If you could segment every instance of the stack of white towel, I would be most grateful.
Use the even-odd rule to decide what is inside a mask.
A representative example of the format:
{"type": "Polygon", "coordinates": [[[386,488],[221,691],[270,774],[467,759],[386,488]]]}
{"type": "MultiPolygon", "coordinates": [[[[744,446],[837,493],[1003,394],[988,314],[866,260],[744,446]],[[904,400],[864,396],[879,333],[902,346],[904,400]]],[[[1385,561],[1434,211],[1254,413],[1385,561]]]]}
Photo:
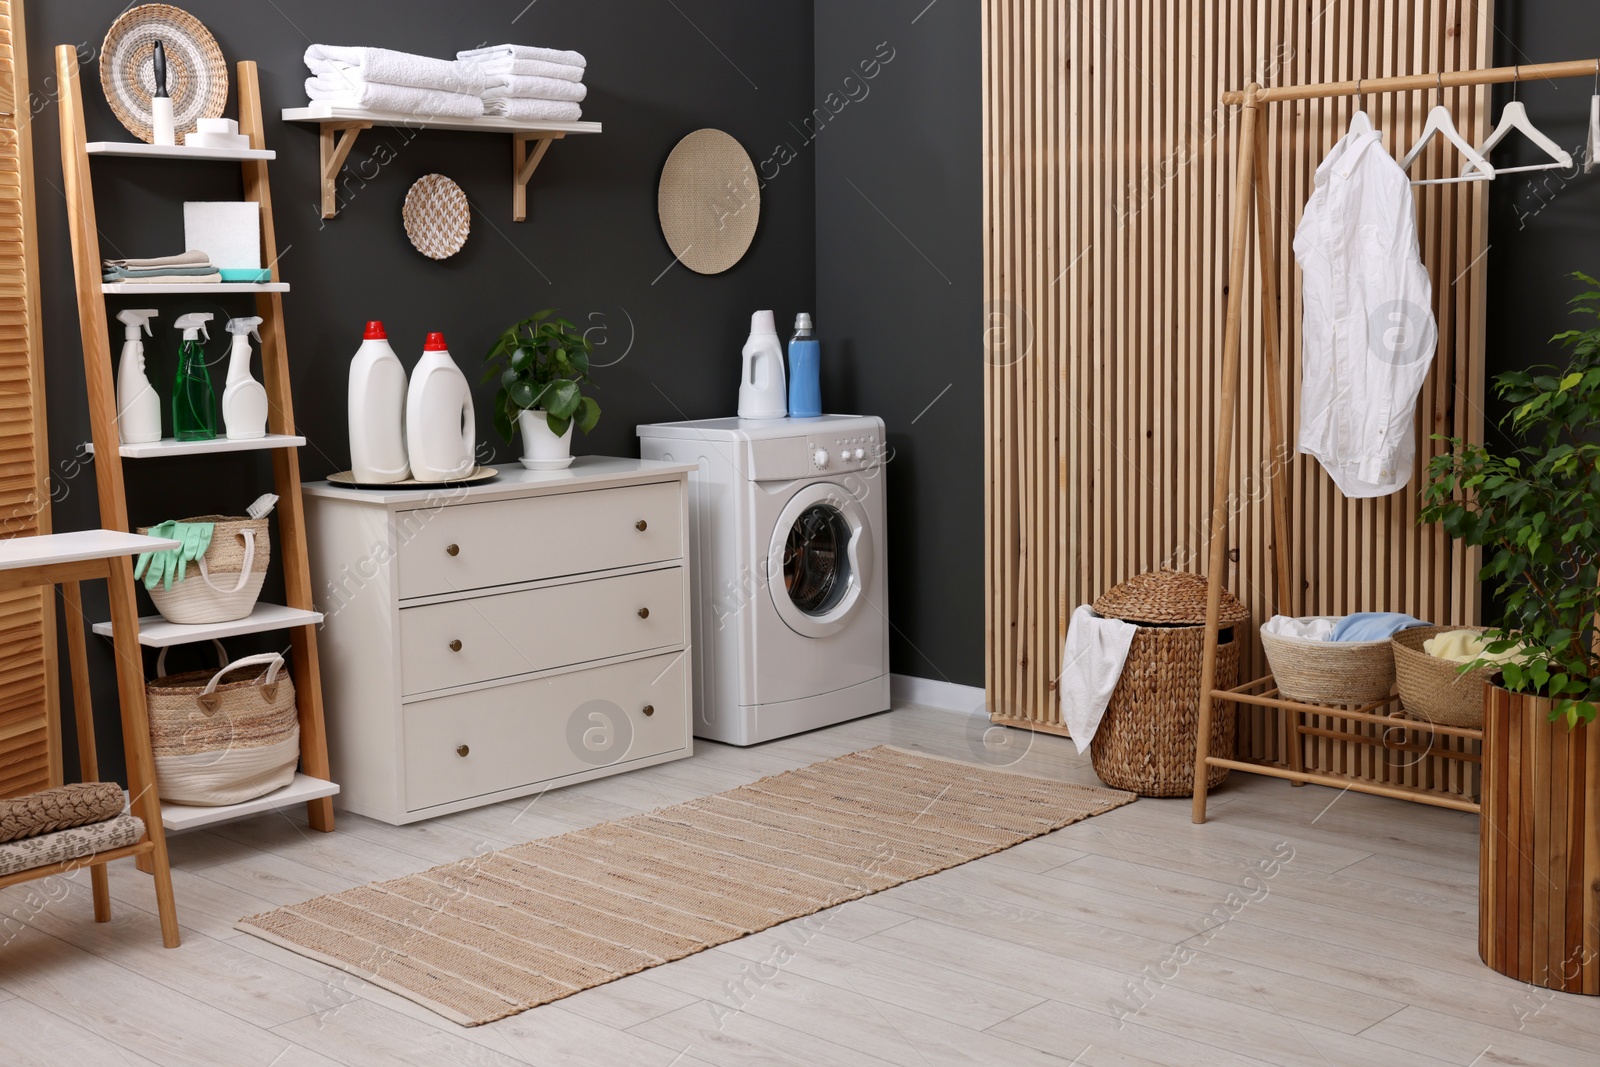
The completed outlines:
{"type": "Polygon", "coordinates": [[[577,121],[581,116],[580,103],[586,98],[584,81],[586,58],[578,52],[509,44],[502,44],[457,52],[458,61],[472,64],[487,80],[487,87],[481,92],[486,114],[527,121],[577,121]]]}
{"type": "Polygon", "coordinates": [[[525,121],[577,121],[581,116],[580,104],[585,98],[585,57],[577,52],[508,44],[462,51],[451,61],[378,48],[313,44],[303,58],[312,75],[304,84],[310,100],[335,106],[439,118],[476,118],[487,114],[525,121]]]}

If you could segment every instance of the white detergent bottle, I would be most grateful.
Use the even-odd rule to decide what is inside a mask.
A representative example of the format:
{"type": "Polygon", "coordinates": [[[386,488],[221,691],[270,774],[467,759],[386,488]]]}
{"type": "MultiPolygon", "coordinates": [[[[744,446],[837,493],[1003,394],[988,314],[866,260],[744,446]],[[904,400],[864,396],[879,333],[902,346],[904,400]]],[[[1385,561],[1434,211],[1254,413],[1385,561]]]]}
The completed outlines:
{"type": "Polygon", "coordinates": [[[742,419],[759,419],[782,418],[787,415],[787,394],[782,345],[777,333],[774,313],[769,310],[753,313],[751,332],[742,352],[743,364],[737,413],[742,419]]]}
{"type": "Polygon", "coordinates": [[[443,482],[463,478],[475,471],[475,410],[468,382],[450,356],[442,333],[432,332],[427,335],[423,356],[412,373],[407,396],[406,415],[406,439],[412,478],[421,482],[443,482]]]}
{"type": "Polygon", "coordinates": [[[352,471],[356,482],[364,484],[387,484],[405,480],[410,476],[405,433],[405,419],[407,400],[407,375],[400,361],[391,348],[382,321],[367,321],[362,344],[352,361],[349,374],[348,417],[352,471]]]}
{"type": "Polygon", "coordinates": [[[149,443],[159,441],[162,435],[160,398],[145,373],[145,354],[140,332],[151,335],[150,320],[158,315],[157,309],[129,310],[118,312],[117,319],[125,325],[125,338],[120,357],[117,382],[118,439],[124,444],[149,443]]]}
{"type": "Polygon", "coordinates": [[[251,376],[252,350],[248,339],[253,334],[260,343],[259,326],[263,319],[253,316],[228,319],[225,328],[233,337],[228,371],[221,406],[226,438],[235,440],[258,439],[265,436],[268,411],[268,401],[264,387],[251,376]]]}

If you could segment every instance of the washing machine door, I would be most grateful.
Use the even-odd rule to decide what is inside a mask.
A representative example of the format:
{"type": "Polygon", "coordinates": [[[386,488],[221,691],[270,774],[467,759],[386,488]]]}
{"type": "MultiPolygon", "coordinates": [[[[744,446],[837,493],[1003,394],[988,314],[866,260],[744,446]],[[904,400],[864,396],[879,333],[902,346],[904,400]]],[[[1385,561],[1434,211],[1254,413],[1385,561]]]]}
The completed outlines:
{"type": "Polygon", "coordinates": [[[843,487],[829,483],[816,483],[799,490],[784,508],[776,523],[768,555],[768,588],[779,616],[796,634],[819,639],[840,631],[859,610],[872,610],[862,603],[873,565],[871,530],[862,507],[843,487]]]}

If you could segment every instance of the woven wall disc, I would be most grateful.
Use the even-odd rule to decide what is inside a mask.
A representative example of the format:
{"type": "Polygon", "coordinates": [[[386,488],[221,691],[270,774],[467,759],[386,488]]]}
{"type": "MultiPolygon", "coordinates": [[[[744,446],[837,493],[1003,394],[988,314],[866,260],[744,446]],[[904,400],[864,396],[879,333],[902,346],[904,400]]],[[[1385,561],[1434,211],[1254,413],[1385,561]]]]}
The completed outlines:
{"type": "Polygon", "coordinates": [[[182,9],[164,4],[147,4],[130,9],[115,20],[103,41],[100,58],[100,83],[115,116],[134,135],[147,143],[153,141],[151,98],[155,90],[153,59],[155,41],[161,40],[166,56],[169,95],[173,103],[175,134],[180,145],[184,134],[197,130],[197,119],[222,117],[227,98],[229,82],[226,63],[214,37],[198,19],[182,9]]]}
{"type": "Polygon", "coordinates": [[[731,268],[744,257],[754,238],[760,217],[760,185],[753,162],[737,140],[720,130],[702,129],[688,135],[676,145],[663,168],[658,189],[658,212],[663,235],[674,254],[687,268],[702,274],[718,274],[731,268]]]}
{"type": "Polygon", "coordinates": [[[402,211],[404,228],[413,246],[420,252],[432,259],[441,260],[456,254],[464,246],[470,231],[470,205],[461,187],[443,175],[434,173],[423,176],[415,182],[406,195],[402,211]]]}

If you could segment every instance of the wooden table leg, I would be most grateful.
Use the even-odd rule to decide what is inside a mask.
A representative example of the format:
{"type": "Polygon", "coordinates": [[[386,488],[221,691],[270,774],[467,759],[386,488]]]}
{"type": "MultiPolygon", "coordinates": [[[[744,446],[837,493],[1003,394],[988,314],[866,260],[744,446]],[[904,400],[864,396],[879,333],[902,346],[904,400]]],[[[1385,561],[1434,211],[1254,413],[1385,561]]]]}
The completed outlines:
{"type": "MultiPolygon", "coordinates": [[[[81,585],[76,581],[62,583],[62,592],[70,669],[73,706],[81,782],[100,781],[94,728],[92,700],[86,650],[85,619],[82,608],[81,585]]],[[[91,878],[95,922],[106,923],[112,918],[106,865],[102,863],[91,866],[91,878]]]]}

